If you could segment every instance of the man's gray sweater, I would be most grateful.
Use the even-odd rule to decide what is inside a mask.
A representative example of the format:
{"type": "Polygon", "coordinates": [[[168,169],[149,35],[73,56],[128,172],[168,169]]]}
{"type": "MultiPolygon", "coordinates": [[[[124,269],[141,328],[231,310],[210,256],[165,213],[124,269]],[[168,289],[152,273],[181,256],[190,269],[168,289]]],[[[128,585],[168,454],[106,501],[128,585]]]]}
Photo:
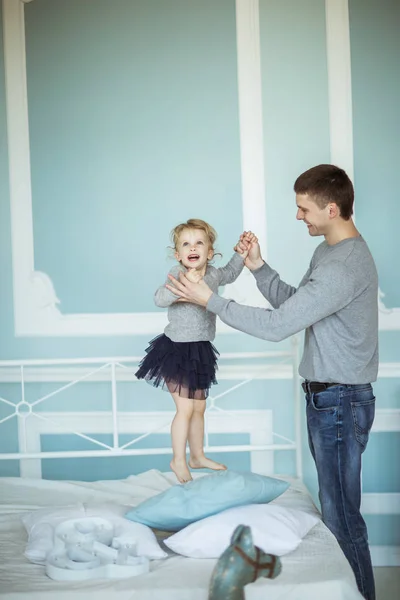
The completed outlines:
{"type": "Polygon", "coordinates": [[[259,338],[271,341],[279,341],[305,329],[304,353],[299,368],[300,376],[311,381],[357,384],[371,383],[376,380],[378,368],[378,278],[374,260],[362,236],[346,239],[334,245],[329,245],[325,242],[321,243],[315,251],[308,270],[297,289],[283,282],[277,273],[266,264],[253,273],[259,289],[275,310],[256,308],[241,305],[213,294],[207,305],[207,310],[219,316],[222,321],[234,328],[259,338]]]}

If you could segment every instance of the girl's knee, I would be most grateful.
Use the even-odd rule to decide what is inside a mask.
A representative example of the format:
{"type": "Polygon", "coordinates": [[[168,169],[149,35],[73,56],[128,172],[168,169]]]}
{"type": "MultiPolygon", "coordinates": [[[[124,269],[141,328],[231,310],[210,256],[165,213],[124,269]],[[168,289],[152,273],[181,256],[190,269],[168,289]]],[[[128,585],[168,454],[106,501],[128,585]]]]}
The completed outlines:
{"type": "Polygon", "coordinates": [[[206,402],[203,400],[194,400],[193,403],[193,412],[195,412],[197,414],[204,414],[206,407],[206,402]]]}
{"type": "Polygon", "coordinates": [[[176,402],[176,411],[178,415],[184,416],[189,419],[192,417],[194,410],[193,401],[189,399],[181,399],[181,401],[180,402],[176,402]]]}

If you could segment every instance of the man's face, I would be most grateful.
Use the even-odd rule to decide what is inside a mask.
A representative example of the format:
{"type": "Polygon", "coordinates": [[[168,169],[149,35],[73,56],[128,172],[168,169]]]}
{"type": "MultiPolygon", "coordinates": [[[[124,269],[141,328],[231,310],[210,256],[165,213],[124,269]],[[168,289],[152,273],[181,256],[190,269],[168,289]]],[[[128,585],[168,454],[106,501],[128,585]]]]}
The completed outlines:
{"type": "Polygon", "coordinates": [[[306,194],[296,194],[296,202],[298,210],[297,209],[296,219],[301,220],[306,224],[310,235],[315,236],[325,235],[328,231],[330,223],[329,212],[330,210],[329,205],[322,209],[306,194]]]}

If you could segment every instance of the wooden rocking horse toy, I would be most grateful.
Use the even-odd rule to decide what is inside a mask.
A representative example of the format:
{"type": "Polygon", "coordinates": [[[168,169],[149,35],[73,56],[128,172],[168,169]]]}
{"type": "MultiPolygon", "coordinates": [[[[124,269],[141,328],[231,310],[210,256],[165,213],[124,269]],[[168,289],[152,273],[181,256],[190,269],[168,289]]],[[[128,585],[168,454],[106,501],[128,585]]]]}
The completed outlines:
{"type": "Polygon", "coordinates": [[[253,544],[250,526],[239,525],[233,533],[230,546],[225,550],[218,560],[211,577],[208,600],[245,600],[244,586],[255,581],[260,577],[273,578],[277,577],[281,571],[281,562],[278,557],[264,552],[253,544]]]}

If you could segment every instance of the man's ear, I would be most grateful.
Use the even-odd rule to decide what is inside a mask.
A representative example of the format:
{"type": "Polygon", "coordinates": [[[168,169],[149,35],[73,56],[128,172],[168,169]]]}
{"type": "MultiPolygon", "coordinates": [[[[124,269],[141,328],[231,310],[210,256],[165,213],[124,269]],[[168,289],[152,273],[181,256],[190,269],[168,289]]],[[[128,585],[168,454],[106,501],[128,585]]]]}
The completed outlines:
{"type": "Polygon", "coordinates": [[[340,211],[339,208],[336,203],[330,203],[328,206],[328,210],[329,218],[334,218],[340,215],[340,211]]]}

